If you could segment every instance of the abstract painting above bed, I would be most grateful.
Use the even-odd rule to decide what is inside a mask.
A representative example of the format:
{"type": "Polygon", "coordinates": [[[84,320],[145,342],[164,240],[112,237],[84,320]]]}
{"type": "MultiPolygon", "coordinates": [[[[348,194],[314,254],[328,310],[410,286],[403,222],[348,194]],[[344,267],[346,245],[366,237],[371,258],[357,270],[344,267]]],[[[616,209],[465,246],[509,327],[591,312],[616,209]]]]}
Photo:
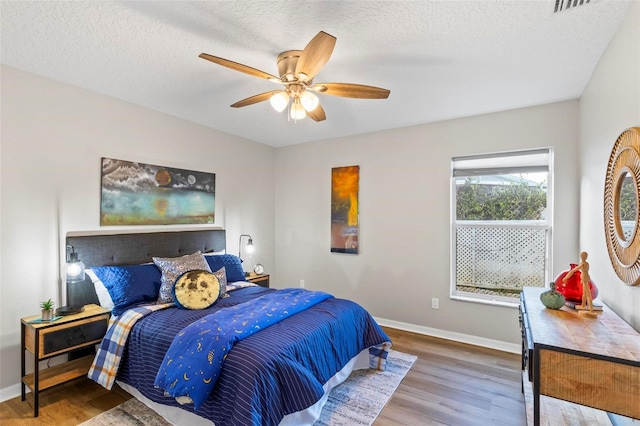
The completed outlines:
{"type": "Polygon", "coordinates": [[[195,224],[213,224],[215,217],[215,174],[206,172],[181,169],[107,158],[102,158],[100,221],[100,226],[139,225],[195,224]]]}

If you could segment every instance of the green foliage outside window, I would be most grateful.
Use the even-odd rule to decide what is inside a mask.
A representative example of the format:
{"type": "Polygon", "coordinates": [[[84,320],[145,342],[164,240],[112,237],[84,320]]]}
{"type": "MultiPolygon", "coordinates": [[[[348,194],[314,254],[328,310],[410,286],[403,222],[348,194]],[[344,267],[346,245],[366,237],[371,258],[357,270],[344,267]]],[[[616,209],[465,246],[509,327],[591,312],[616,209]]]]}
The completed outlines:
{"type": "Polygon", "coordinates": [[[515,183],[493,184],[487,184],[479,183],[471,178],[467,178],[464,183],[456,186],[456,214],[457,220],[482,220],[486,221],[501,220],[517,221],[528,220],[543,220],[542,213],[546,207],[547,196],[546,189],[541,184],[532,186],[528,181],[524,180],[515,183]]]}

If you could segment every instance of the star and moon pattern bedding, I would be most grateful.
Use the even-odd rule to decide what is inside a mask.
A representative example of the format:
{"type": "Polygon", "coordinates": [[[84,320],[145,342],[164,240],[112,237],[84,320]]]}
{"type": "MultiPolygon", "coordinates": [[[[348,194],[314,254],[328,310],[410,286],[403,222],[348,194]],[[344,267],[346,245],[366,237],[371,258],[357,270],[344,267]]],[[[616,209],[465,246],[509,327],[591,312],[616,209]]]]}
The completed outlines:
{"type": "Polygon", "coordinates": [[[217,425],[277,425],[285,415],[305,409],[319,400],[324,392],[323,385],[356,355],[369,347],[371,368],[383,369],[391,341],[366,310],[354,302],[335,298],[325,293],[300,289],[278,290],[252,286],[229,287],[229,297],[220,299],[210,308],[198,310],[179,309],[170,304],[161,308],[135,307],[114,319],[97,355],[89,376],[104,386],[116,378],[135,387],[146,397],[156,402],[183,408],[211,420],[217,425]],[[189,381],[200,378],[202,385],[193,390],[189,381]],[[202,339],[205,334],[213,335],[214,339],[202,339]],[[181,392],[171,392],[173,383],[181,392]],[[186,357],[191,352],[196,358],[186,357]]]}

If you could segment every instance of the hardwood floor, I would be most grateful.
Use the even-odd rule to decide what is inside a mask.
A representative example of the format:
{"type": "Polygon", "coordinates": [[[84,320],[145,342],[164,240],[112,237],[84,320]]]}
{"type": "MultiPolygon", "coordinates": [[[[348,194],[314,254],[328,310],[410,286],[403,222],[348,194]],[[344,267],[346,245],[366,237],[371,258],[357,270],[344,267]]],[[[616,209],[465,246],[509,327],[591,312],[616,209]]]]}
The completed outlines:
{"type": "MultiPolygon", "coordinates": [[[[402,425],[495,425],[521,426],[526,424],[524,401],[520,383],[520,356],[393,329],[384,328],[393,342],[393,349],[419,356],[417,360],[375,422],[373,426],[402,425]]],[[[33,397],[29,393],[25,402],[20,401],[20,396],[0,404],[0,422],[1,426],[26,425],[54,425],[59,426],[76,425],[127,400],[130,396],[116,385],[111,392],[85,378],[81,378],[40,393],[40,417],[33,419],[33,397]]]]}
{"type": "Polygon", "coordinates": [[[33,395],[28,393],[25,402],[21,401],[19,396],[0,404],[0,426],[26,426],[37,425],[74,426],[116,406],[132,397],[116,385],[109,391],[87,378],[79,378],[40,393],[40,406],[38,418],[33,418],[33,395]]]}
{"type": "Polygon", "coordinates": [[[418,356],[417,360],[375,422],[373,426],[400,425],[494,425],[526,426],[524,398],[521,392],[521,360],[519,355],[469,345],[393,329],[384,328],[394,344],[392,349],[418,356]]]}

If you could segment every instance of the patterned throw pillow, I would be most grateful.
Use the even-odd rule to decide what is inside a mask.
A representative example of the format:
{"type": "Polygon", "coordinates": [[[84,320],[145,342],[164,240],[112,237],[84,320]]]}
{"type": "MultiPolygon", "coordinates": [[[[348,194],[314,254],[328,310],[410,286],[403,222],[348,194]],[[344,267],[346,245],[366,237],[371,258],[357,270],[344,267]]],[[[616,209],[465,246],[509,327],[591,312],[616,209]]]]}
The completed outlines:
{"type": "Polygon", "coordinates": [[[215,275],[219,282],[220,286],[220,298],[224,298],[229,296],[227,293],[227,286],[226,269],[224,266],[212,273],[215,275]]]}
{"type": "Polygon", "coordinates": [[[188,309],[204,309],[209,307],[219,299],[221,290],[219,281],[215,274],[204,270],[193,270],[184,273],[177,279],[173,288],[173,294],[176,305],[181,308],[188,309]]]}
{"type": "Polygon", "coordinates": [[[209,265],[200,251],[192,254],[174,258],[166,258],[152,257],[153,261],[162,273],[161,278],[161,286],[159,292],[158,303],[168,303],[174,301],[172,291],[175,282],[178,277],[184,273],[193,270],[202,270],[211,272],[209,265]]]}

